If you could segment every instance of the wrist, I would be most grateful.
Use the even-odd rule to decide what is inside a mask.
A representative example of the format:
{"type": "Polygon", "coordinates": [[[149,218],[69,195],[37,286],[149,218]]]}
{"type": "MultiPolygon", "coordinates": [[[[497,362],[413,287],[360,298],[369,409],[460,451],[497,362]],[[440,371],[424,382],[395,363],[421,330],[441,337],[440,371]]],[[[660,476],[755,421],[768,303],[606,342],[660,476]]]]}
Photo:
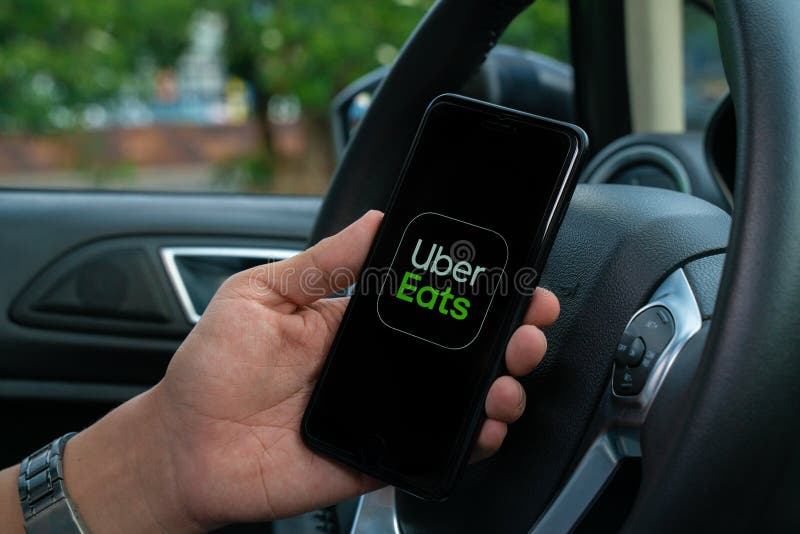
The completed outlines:
{"type": "Polygon", "coordinates": [[[13,532],[24,533],[23,522],[23,516],[19,498],[18,487],[19,465],[0,470],[0,518],[2,518],[3,532],[13,532]]]}
{"type": "Polygon", "coordinates": [[[66,488],[90,531],[101,532],[112,530],[187,532],[201,530],[187,513],[181,502],[170,456],[168,440],[159,412],[158,391],[156,387],[125,403],[67,442],[63,463],[66,488]]]}

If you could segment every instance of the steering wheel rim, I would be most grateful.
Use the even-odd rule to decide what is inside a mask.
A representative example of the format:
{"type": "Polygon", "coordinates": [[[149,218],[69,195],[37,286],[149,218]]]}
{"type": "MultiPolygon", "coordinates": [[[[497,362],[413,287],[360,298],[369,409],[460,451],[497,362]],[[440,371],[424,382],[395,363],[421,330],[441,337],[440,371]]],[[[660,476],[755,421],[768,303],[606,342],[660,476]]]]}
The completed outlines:
{"type": "MultiPolygon", "coordinates": [[[[629,532],[721,528],[737,531],[762,525],[763,514],[791,494],[779,462],[765,463],[763,457],[795,462],[798,433],[792,409],[800,398],[800,388],[792,379],[800,364],[791,351],[800,339],[793,310],[800,302],[800,244],[791,239],[800,229],[800,219],[791,208],[800,200],[800,183],[794,177],[800,175],[800,125],[800,100],[792,91],[800,85],[800,33],[794,31],[800,19],[800,1],[717,0],[716,5],[722,53],[737,115],[738,152],[734,215],[729,248],[716,309],[700,365],[683,403],[675,407],[672,438],[658,447],[644,447],[642,488],[625,525],[629,532]],[[775,500],[776,484],[782,494],[775,500]]],[[[508,23],[528,2],[465,0],[439,0],[409,40],[381,88],[337,170],[312,233],[312,242],[338,230],[368,208],[384,208],[419,120],[429,100],[441,92],[456,90],[480,61],[508,23]],[[381,154],[383,161],[376,165],[375,153],[381,154]],[[444,49],[430,50],[444,42],[444,49]]],[[[786,508],[772,518],[786,518],[786,508]]]]}
{"type": "Polygon", "coordinates": [[[796,471],[798,428],[794,411],[800,396],[797,380],[800,364],[794,354],[800,335],[796,313],[800,298],[800,244],[797,240],[800,223],[796,208],[800,198],[800,129],[800,100],[795,93],[800,81],[800,32],[800,3],[789,0],[756,1],[718,0],[716,6],[722,55],[737,117],[737,161],[734,212],[729,248],[708,341],[669,446],[664,449],[662,461],[644,465],[643,485],[627,525],[629,532],[715,529],[731,531],[770,530],[798,524],[798,517],[786,503],[798,497],[787,466],[796,471]]]}

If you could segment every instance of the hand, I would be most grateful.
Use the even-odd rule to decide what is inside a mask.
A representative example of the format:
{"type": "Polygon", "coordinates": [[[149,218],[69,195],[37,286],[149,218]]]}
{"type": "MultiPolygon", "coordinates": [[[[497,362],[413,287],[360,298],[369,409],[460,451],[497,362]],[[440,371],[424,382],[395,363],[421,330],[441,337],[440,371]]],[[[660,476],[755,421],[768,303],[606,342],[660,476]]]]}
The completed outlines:
{"type": "MultiPolygon", "coordinates": [[[[348,298],[318,299],[331,292],[331,270],[356,272],[361,266],[383,215],[373,211],[336,235],[294,258],[236,274],[222,285],[199,322],[175,354],[164,378],[155,388],[128,403],[71,440],[65,454],[67,485],[92,531],[127,521],[109,510],[109,491],[120,492],[135,530],[151,522],[167,530],[201,530],[236,521],[266,520],[289,516],[333,503],[380,487],[380,482],[314,453],[304,445],[298,429],[304,409],[344,311],[348,298]],[[125,456],[129,467],[107,474],[118,479],[134,479],[135,497],[124,495],[124,489],[108,490],[99,501],[91,486],[98,483],[85,480],[80,467],[98,464],[107,450],[117,448],[122,435],[131,452],[125,456]],[[315,269],[323,276],[306,278],[303,286],[290,274],[315,269]],[[275,289],[275,281],[287,281],[275,289]]],[[[545,354],[546,340],[540,328],[557,319],[559,307],[554,294],[538,288],[522,325],[511,338],[506,353],[506,366],[514,377],[530,373],[545,354]]],[[[516,420],[526,408],[523,386],[510,376],[499,377],[491,387],[485,405],[488,417],[479,433],[474,460],[492,455],[504,441],[508,424],[516,420]]]]}

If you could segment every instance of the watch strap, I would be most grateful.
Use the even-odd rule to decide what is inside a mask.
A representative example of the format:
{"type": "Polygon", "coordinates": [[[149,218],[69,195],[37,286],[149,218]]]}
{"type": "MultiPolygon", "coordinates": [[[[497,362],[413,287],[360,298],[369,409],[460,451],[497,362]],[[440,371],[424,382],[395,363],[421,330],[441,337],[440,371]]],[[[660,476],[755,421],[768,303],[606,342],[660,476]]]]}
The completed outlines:
{"type": "Polygon", "coordinates": [[[62,458],[67,441],[77,434],[69,433],[55,440],[24,459],[21,464],[18,482],[19,496],[23,512],[25,529],[28,534],[43,534],[56,532],[70,534],[86,534],[88,530],[83,523],[73,502],[69,499],[64,482],[62,458]]]}

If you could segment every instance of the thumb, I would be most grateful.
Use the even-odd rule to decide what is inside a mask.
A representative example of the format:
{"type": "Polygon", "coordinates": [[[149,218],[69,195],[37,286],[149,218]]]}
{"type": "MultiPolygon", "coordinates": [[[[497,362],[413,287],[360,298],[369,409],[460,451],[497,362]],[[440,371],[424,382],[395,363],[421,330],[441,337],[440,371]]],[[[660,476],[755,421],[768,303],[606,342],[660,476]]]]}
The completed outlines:
{"type": "Polygon", "coordinates": [[[384,214],[376,210],[371,210],[340,232],[319,242],[305,251],[288,259],[257,267],[236,275],[249,285],[249,294],[267,306],[294,308],[307,305],[330,294],[342,291],[355,282],[384,214]]]}

